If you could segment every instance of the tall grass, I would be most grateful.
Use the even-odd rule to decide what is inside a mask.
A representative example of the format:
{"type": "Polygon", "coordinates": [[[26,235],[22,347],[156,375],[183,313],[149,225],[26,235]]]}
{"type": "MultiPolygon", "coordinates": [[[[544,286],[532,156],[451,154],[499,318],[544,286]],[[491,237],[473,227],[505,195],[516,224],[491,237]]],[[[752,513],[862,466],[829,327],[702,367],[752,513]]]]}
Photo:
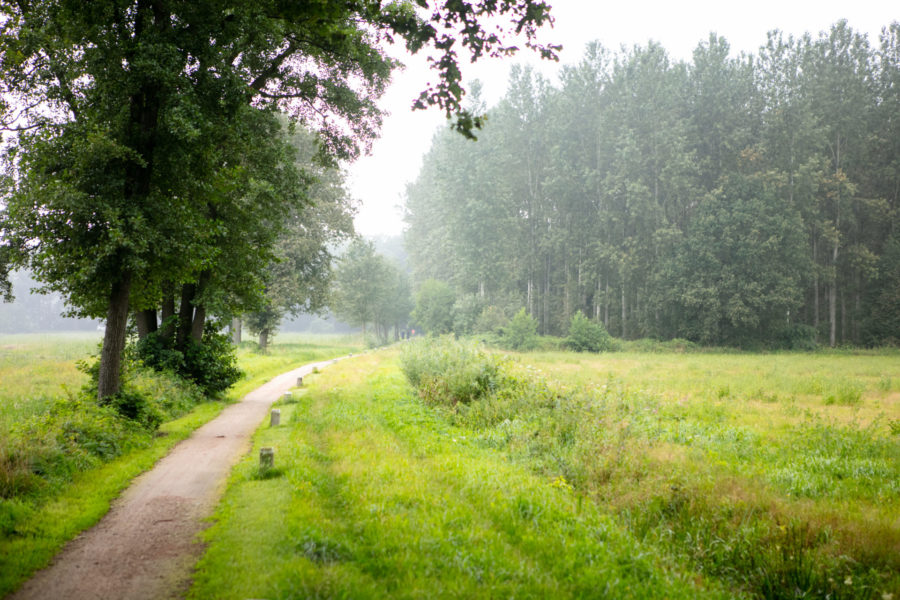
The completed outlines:
{"type": "MultiPolygon", "coordinates": [[[[894,516],[900,511],[900,445],[888,426],[899,414],[894,395],[879,382],[898,371],[897,362],[881,363],[881,357],[829,356],[824,359],[795,355],[618,355],[591,358],[558,353],[521,355],[520,359],[543,368],[505,362],[494,390],[469,404],[435,401],[431,388],[419,388],[420,396],[451,424],[468,430],[477,444],[503,452],[545,476],[562,478],[582,493],[616,512],[636,535],[699,570],[760,598],[820,597],[843,598],[873,597],[900,592],[900,525],[894,516]],[[551,381],[541,371],[554,373],[551,381]]],[[[401,360],[408,372],[422,356],[453,352],[411,348],[401,360]]],[[[433,369],[452,381],[457,376],[450,362],[433,369]]]]}

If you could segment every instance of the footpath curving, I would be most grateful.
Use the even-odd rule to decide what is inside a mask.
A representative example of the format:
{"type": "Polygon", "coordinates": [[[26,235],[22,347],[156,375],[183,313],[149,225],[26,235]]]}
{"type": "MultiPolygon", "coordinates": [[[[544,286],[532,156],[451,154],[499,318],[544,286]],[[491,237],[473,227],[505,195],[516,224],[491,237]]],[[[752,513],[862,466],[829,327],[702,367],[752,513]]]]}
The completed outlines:
{"type": "Polygon", "coordinates": [[[51,565],[36,574],[9,598],[14,600],[62,598],[69,600],[152,600],[184,597],[191,582],[192,571],[204,548],[197,538],[222,495],[231,469],[251,448],[251,437],[267,415],[271,405],[296,384],[296,380],[341,359],[332,359],[306,365],[279,375],[227,408],[216,418],[196,430],[190,438],[180,443],[151,469],[135,479],[100,522],[71,541],[56,557],[51,565]]]}

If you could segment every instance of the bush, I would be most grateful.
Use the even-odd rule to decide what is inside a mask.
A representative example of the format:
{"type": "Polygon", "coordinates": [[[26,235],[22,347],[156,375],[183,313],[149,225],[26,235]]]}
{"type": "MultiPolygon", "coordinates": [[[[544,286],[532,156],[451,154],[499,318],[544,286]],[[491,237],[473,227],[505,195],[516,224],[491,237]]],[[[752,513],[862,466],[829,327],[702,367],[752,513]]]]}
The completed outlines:
{"type": "Polygon", "coordinates": [[[427,403],[453,405],[460,403],[466,404],[484,397],[496,388],[501,378],[502,359],[488,354],[474,342],[458,341],[448,335],[437,339],[416,339],[403,346],[400,360],[402,370],[408,379],[427,403]]]}
{"type": "Polygon", "coordinates": [[[808,351],[816,350],[818,346],[816,341],[817,333],[815,328],[811,326],[803,324],[797,324],[786,328],[778,332],[777,339],[780,347],[787,350],[808,351]]]}
{"type": "Polygon", "coordinates": [[[602,324],[591,321],[579,310],[571,319],[567,337],[564,342],[566,346],[578,352],[600,352],[612,349],[612,338],[602,324]]]}
{"type": "Polygon", "coordinates": [[[239,380],[244,375],[237,366],[237,358],[229,337],[219,331],[219,324],[214,321],[206,322],[202,343],[189,340],[183,352],[174,348],[172,342],[155,333],[149,334],[137,342],[135,350],[137,357],[146,365],[157,371],[169,371],[196,384],[210,397],[217,397],[239,380]]]}
{"type": "Polygon", "coordinates": [[[493,305],[484,308],[478,317],[474,325],[474,332],[479,333],[486,333],[499,334],[509,323],[509,319],[501,308],[493,305]]]}
{"type": "Polygon", "coordinates": [[[537,345],[539,339],[537,333],[537,322],[522,308],[513,318],[504,329],[501,337],[503,345],[507,348],[520,351],[526,351],[534,349],[537,345]]]}

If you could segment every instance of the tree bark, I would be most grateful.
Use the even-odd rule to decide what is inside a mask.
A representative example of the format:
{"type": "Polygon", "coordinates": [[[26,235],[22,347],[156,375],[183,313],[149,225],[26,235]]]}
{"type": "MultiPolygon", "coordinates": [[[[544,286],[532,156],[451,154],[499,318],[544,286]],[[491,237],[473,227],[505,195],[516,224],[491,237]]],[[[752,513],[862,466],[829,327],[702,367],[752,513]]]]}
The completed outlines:
{"type": "Polygon", "coordinates": [[[120,378],[121,372],[122,355],[125,347],[131,277],[131,273],[123,273],[121,277],[113,283],[109,298],[106,326],[101,353],[98,380],[98,400],[102,400],[119,392],[121,384],[120,378]]]}
{"type": "Polygon", "coordinates": [[[837,299],[837,264],[839,247],[836,241],[833,248],[832,260],[833,272],[831,276],[832,280],[829,291],[829,310],[830,332],[829,339],[830,347],[836,347],[836,329],[837,321],[836,317],[837,299]]]}
{"type": "Polygon", "coordinates": [[[171,341],[174,334],[175,326],[172,318],[175,314],[174,285],[170,282],[165,282],[162,287],[163,298],[162,302],[160,319],[162,326],[160,330],[160,336],[167,341],[171,341]]]}
{"type": "Polygon", "coordinates": [[[269,330],[263,330],[259,332],[258,344],[259,342],[260,351],[264,353],[267,351],[269,335],[269,330]]]}
{"type": "Polygon", "coordinates": [[[176,332],[176,347],[179,349],[184,349],[192,333],[193,315],[194,311],[192,301],[194,297],[196,286],[192,283],[187,283],[182,285],[181,299],[178,316],[178,324],[176,332]]]}
{"type": "Polygon", "coordinates": [[[200,274],[199,281],[194,291],[194,295],[192,300],[195,310],[192,322],[191,335],[192,339],[197,343],[201,343],[205,323],[206,313],[206,307],[202,300],[204,292],[208,286],[211,275],[209,271],[205,271],[200,274]]]}
{"type": "Polygon", "coordinates": [[[232,341],[234,345],[239,345],[242,340],[242,320],[238,317],[232,318],[232,341]]]}
{"type": "Polygon", "coordinates": [[[137,327],[139,339],[143,339],[149,334],[157,331],[158,327],[157,322],[157,315],[155,309],[148,309],[135,312],[135,322],[137,327]]]}

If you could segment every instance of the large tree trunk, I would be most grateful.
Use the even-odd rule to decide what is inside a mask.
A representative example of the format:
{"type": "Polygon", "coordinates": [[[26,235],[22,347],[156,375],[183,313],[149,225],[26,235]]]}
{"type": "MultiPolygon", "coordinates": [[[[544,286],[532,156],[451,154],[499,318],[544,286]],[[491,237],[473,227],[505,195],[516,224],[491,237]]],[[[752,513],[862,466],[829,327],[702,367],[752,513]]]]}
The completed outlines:
{"type": "Polygon", "coordinates": [[[98,400],[102,400],[119,392],[121,383],[120,379],[122,358],[125,345],[131,277],[131,273],[123,273],[119,280],[113,283],[109,298],[106,326],[101,353],[98,380],[98,400]]]}
{"type": "Polygon", "coordinates": [[[242,340],[242,320],[238,317],[232,318],[232,323],[231,327],[232,331],[232,341],[234,345],[239,345],[242,340]]]}
{"type": "Polygon", "coordinates": [[[194,312],[192,303],[195,293],[196,286],[192,283],[187,283],[182,285],[182,289],[178,317],[178,323],[176,333],[176,347],[184,350],[191,335],[193,322],[194,312]]]}
{"type": "Polygon", "coordinates": [[[148,309],[135,312],[135,322],[137,327],[139,339],[143,339],[148,335],[157,331],[157,317],[156,310],[152,309],[148,309]]]}
{"type": "Polygon", "coordinates": [[[202,300],[203,294],[208,286],[211,275],[207,270],[201,273],[192,299],[192,303],[195,307],[194,317],[192,322],[191,335],[192,339],[197,343],[201,343],[205,323],[206,313],[206,307],[202,300]]]}
{"type": "Polygon", "coordinates": [[[167,341],[171,341],[173,337],[175,329],[174,320],[171,318],[175,316],[174,284],[170,282],[165,282],[162,287],[162,292],[163,296],[161,310],[160,319],[162,326],[160,330],[160,336],[167,341]]]}
{"type": "Polygon", "coordinates": [[[205,305],[201,304],[196,307],[193,322],[192,321],[191,338],[198,343],[202,341],[203,332],[205,324],[206,310],[205,305]]]}
{"type": "Polygon", "coordinates": [[[264,353],[267,351],[269,336],[269,330],[265,329],[260,331],[258,340],[260,351],[264,353]]]}

